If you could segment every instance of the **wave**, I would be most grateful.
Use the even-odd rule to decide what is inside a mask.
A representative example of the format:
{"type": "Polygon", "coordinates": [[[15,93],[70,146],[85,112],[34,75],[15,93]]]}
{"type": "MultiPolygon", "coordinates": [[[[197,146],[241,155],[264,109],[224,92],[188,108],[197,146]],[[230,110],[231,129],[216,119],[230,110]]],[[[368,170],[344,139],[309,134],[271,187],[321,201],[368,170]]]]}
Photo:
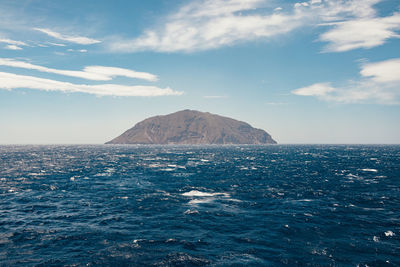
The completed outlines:
{"type": "Polygon", "coordinates": [[[196,190],[191,190],[193,191],[186,192],[182,194],[183,196],[192,197],[209,197],[218,196],[229,197],[231,196],[227,193],[221,193],[215,192],[217,193],[212,193],[204,192],[196,190]]]}

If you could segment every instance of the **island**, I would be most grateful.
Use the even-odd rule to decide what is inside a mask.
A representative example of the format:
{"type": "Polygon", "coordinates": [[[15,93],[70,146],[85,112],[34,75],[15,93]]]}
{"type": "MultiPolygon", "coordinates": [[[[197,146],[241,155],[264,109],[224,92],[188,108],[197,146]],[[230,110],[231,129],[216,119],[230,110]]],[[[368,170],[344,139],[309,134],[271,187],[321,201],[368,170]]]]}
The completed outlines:
{"type": "Polygon", "coordinates": [[[264,130],[254,128],[247,123],[230,118],[221,116],[207,112],[203,112],[192,110],[183,110],[168,115],[158,116],[148,118],[136,124],[136,125],[119,136],[105,144],[183,144],[187,145],[202,144],[276,144],[277,142],[264,130]]]}

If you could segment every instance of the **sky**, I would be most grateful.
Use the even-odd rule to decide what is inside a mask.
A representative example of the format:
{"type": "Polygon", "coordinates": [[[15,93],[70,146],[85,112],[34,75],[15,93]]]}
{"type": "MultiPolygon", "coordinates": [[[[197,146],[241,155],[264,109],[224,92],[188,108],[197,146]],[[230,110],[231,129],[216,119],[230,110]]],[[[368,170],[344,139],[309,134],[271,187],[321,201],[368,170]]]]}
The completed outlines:
{"type": "Polygon", "coordinates": [[[266,130],[279,144],[400,144],[400,2],[396,0],[312,0],[301,2],[289,0],[112,0],[75,0],[65,1],[43,0],[1,0],[0,6],[0,144],[101,144],[117,136],[145,118],[190,109],[213,113],[248,122],[254,127],[266,130]]]}

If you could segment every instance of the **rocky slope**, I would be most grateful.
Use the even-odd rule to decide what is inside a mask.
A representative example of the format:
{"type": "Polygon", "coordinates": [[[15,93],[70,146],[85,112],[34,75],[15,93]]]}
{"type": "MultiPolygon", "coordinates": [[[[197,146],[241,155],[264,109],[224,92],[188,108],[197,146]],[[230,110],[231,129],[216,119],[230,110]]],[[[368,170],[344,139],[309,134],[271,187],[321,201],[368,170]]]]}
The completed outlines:
{"type": "Polygon", "coordinates": [[[157,116],[146,119],[138,123],[133,127],[114,139],[105,144],[276,144],[269,134],[263,130],[254,128],[247,123],[224,117],[206,112],[202,112],[191,110],[185,110],[163,116],[157,116]]]}

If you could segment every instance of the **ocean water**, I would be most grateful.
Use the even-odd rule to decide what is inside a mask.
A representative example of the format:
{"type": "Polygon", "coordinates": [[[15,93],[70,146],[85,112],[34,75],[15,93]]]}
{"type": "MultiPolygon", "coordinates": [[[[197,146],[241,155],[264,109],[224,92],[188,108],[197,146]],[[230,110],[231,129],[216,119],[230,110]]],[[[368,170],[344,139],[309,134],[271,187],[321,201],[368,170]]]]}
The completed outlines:
{"type": "Polygon", "coordinates": [[[104,146],[0,146],[0,266],[195,266],[400,266],[400,146],[323,145],[223,146],[104,146]]]}

